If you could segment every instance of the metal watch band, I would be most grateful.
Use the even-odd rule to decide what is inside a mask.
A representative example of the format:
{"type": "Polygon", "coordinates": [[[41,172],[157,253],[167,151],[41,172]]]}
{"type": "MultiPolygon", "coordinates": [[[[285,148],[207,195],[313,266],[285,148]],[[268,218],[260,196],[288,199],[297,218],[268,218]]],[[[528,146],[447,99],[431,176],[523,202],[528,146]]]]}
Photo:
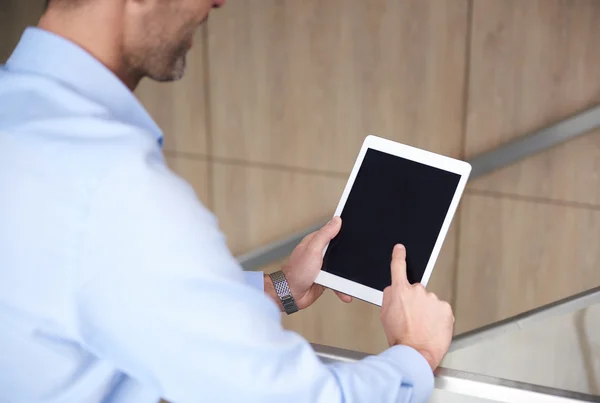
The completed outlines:
{"type": "Polygon", "coordinates": [[[276,272],[269,274],[274,286],[276,292],[283,306],[285,312],[289,315],[298,311],[298,307],[292,295],[286,279],[284,274],[281,270],[276,272]]]}

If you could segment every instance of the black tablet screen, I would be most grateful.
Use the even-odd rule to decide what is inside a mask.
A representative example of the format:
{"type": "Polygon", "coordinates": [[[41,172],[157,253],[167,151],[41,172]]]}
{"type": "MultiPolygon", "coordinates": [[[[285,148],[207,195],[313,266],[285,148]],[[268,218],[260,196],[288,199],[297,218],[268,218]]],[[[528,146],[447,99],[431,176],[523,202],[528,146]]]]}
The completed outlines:
{"type": "Polygon", "coordinates": [[[337,237],[332,240],[324,257],[323,270],[381,291],[391,283],[390,263],[393,246],[398,243],[405,244],[407,251],[407,272],[410,283],[420,282],[460,180],[460,175],[372,149],[368,149],[342,212],[342,228],[337,237]]]}

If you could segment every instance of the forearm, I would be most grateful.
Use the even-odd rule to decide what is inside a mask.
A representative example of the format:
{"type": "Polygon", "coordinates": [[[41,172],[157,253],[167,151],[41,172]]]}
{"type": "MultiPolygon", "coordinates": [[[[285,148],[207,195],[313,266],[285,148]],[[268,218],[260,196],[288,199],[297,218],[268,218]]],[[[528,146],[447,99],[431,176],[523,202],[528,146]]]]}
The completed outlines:
{"type": "Polygon", "coordinates": [[[298,335],[281,329],[276,309],[268,300],[246,286],[213,278],[204,278],[200,281],[178,280],[162,276],[154,279],[150,276],[130,278],[116,273],[114,277],[91,282],[79,295],[85,344],[96,354],[122,368],[148,386],[162,390],[164,397],[173,401],[194,402],[200,394],[215,402],[243,401],[250,402],[343,402],[422,403],[429,387],[429,379],[421,374],[428,365],[417,353],[404,348],[398,348],[353,364],[323,365],[307,342],[298,335]],[[133,281],[143,283],[133,299],[131,294],[133,281]]]}
{"type": "MultiPolygon", "coordinates": [[[[338,385],[344,401],[373,401],[415,403],[427,401],[433,389],[433,374],[427,361],[422,355],[410,347],[402,346],[396,346],[386,351],[379,356],[374,356],[360,362],[351,364],[333,364],[328,366],[338,385]],[[374,396],[378,396],[378,399],[373,400],[374,396]]],[[[270,275],[263,274],[264,293],[276,302],[282,312],[283,308],[276,293],[270,275]]],[[[332,396],[326,393],[329,398],[332,396]]]]}
{"type": "Polygon", "coordinates": [[[424,357],[415,350],[406,346],[395,346],[376,356],[372,356],[352,364],[344,363],[330,365],[330,369],[335,375],[345,402],[360,402],[364,401],[408,403],[422,403],[427,402],[433,390],[433,372],[424,357]]]}

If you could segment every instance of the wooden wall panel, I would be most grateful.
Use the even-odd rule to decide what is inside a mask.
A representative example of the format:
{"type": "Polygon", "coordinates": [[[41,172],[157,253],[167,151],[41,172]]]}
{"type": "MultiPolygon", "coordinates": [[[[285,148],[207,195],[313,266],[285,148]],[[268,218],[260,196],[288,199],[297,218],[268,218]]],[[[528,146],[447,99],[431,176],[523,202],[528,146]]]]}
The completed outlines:
{"type": "Polygon", "coordinates": [[[207,107],[205,98],[207,91],[205,63],[205,29],[201,29],[195,37],[194,46],[187,56],[187,70],[184,78],[174,83],[159,83],[144,79],[136,91],[137,96],[163,131],[165,138],[165,150],[200,155],[207,155],[207,126],[208,122],[207,107]]]}
{"type": "Polygon", "coordinates": [[[28,26],[37,24],[43,10],[43,0],[1,0],[0,5],[0,65],[4,64],[18,42],[25,28],[28,26]]]}
{"type": "MultiPolygon", "coordinates": [[[[600,103],[600,40],[600,2],[593,0],[562,1],[558,0],[474,0],[467,128],[466,139],[466,154],[470,156],[486,151],[514,138],[546,126],[600,103]]],[[[538,197],[598,204],[600,200],[600,131],[591,136],[569,143],[478,180],[472,186],[478,189],[538,197]]]]}
{"type": "Polygon", "coordinates": [[[591,288],[600,284],[600,250],[598,246],[598,235],[600,231],[600,210],[546,204],[474,194],[469,194],[464,199],[461,219],[460,257],[457,270],[458,282],[456,312],[457,331],[464,331],[496,321],[591,288]]]}
{"type": "Polygon", "coordinates": [[[229,245],[234,254],[238,255],[305,228],[320,221],[330,219],[334,212],[346,182],[345,178],[330,177],[293,171],[243,165],[237,165],[215,162],[213,168],[213,183],[214,211],[218,217],[223,230],[228,237],[229,245]]]}
{"type": "Polygon", "coordinates": [[[214,144],[213,152],[216,156],[341,172],[349,171],[365,136],[371,133],[449,155],[460,155],[461,148],[467,19],[467,0],[448,1],[424,0],[386,1],[340,0],[318,1],[238,0],[218,11],[209,22],[210,103],[214,144]]]}

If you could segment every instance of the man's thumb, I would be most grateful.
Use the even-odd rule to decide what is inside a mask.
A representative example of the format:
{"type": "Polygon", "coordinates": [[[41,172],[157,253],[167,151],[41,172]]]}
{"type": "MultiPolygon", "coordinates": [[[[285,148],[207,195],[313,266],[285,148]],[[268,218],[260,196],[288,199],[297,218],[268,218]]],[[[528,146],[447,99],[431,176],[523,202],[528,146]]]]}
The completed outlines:
{"type": "Polygon", "coordinates": [[[318,231],[312,240],[311,243],[314,248],[324,249],[327,244],[338,234],[341,228],[341,218],[336,216],[328,223],[318,231]]]}

